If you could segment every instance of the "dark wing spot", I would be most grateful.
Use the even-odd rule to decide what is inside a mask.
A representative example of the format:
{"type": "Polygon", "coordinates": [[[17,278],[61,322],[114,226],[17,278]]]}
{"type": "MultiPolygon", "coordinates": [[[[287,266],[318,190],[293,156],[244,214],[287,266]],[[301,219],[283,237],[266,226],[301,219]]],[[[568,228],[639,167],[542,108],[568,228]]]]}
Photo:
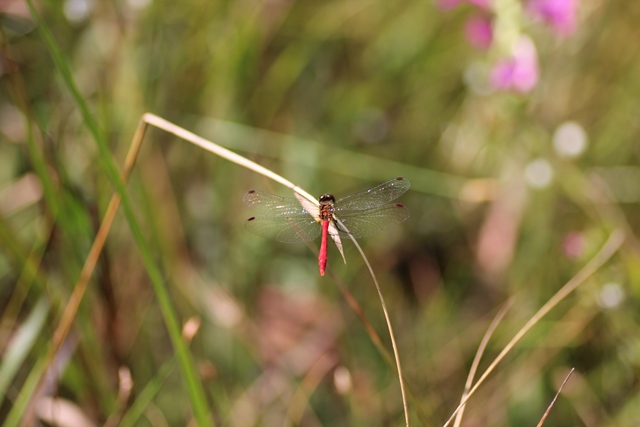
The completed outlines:
{"type": "Polygon", "coordinates": [[[246,193],[248,194],[252,194],[256,192],[256,190],[250,190],[246,193]]]}
{"type": "Polygon", "coordinates": [[[256,219],[255,217],[250,217],[250,219],[249,217],[247,221],[252,221],[256,219]]]}
{"type": "Polygon", "coordinates": [[[405,179],[402,177],[398,177],[397,176],[396,180],[400,181],[405,179]]]}
{"type": "Polygon", "coordinates": [[[403,204],[399,203],[395,204],[395,206],[399,208],[403,208],[404,206],[403,204]]]}

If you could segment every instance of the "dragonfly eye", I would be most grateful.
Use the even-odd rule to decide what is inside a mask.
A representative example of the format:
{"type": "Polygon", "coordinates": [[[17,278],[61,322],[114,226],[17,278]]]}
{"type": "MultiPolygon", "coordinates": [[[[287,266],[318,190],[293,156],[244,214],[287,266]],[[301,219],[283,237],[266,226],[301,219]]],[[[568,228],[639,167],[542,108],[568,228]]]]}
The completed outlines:
{"type": "Polygon", "coordinates": [[[335,201],[335,199],[333,195],[329,194],[322,194],[324,195],[320,196],[319,201],[321,203],[334,203],[335,201]]]}

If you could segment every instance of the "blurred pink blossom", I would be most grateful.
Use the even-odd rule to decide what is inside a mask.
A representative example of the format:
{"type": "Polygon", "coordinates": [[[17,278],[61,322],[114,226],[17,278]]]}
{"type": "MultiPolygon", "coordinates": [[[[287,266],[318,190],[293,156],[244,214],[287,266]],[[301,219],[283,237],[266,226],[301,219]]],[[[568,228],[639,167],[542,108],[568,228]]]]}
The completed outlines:
{"type": "Polygon", "coordinates": [[[491,0],[467,0],[468,3],[476,6],[482,9],[486,10],[490,10],[491,8],[491,0]]]}
{"type": "Polygon", "coordinates": [[[539,74],[538,67],[537,52],[534,44],[530,38],[526,36],[521,36],[515,44],[512,51],[511,56],[500,61],[495,65],[491,73],[491,83],[493,87],[499,90],[512,90],[523,93],[527,93],[533,89],[537,83],[539,74]]]}
{"type": "Polygon", "coordinates": [[[578,232],[570,232],[565,235],[562,244],[564,253],[570,258],[575,259],[580,257],[584,251],[586,244],[584,236],[578,232]]]}
{"type": "Polygon", "coordinates": [[[530,0],[527,5],[527,10],[533,15],[550,25],[557,34],[561,36],[569,36],[575,32],[577,24],[577,10],[579,0],[530,0]]]}
{"type": "Polygon", "coordinates": [[[489,18],[482,16],[474,16],[469,18],[465,25],[465,36],[471,45],[481,49],[486,49],[490,47],[493,39],[493,32],[492,23],[489,18]]]}

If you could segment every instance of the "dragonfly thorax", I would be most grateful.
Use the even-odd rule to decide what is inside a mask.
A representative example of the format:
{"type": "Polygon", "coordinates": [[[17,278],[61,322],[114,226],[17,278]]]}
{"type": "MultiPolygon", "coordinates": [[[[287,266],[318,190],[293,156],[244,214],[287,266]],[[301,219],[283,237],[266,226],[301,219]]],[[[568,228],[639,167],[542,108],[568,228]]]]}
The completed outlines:
{"type": "Polygon", "coordinates": [[[323,194],[319,199],[319,217],[321,221],[330,221],[333,215],[335,199],[333,195],[329,194],[323,194]]]}

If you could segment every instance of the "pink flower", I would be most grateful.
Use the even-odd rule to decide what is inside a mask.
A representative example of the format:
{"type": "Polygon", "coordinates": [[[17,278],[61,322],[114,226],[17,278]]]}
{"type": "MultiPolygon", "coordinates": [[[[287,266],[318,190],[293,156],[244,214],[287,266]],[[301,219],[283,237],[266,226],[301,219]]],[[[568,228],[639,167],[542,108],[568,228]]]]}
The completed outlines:
{"type": "Polygon", "coordinates": [[[465,36],[471,45],[480,49],[486,49],[490,47],[493,39],[493,32],[492,23],[489,18],[480,16],[473,16],[466,21],[465,28],[465,36]]]}
{"type": "Polygon", "coordinates": [[[468,3],[476,6],[481,9],[486,10],[491,10],[491,0],[467,0],[468,3]]]}
{"type": "Polygon", "coordinates": [[[512,90],[523,93],[529,92],[536,86],[538,79],[538,65],[536,47],[528,36],[521,36],[515,44],[511,52],[511,56],[500,61],[495,65],[491,73],[491,83],[493,87],[499,90],[512,90]]]}
{"type": "Polygon", "coordinates": [[[575,32],[577,24],[577,16],[578,0],[530,0],[527,5],[527,10],[532,14],[551,26],[556,33],[561,36],[569,36],[575,32]]]}

